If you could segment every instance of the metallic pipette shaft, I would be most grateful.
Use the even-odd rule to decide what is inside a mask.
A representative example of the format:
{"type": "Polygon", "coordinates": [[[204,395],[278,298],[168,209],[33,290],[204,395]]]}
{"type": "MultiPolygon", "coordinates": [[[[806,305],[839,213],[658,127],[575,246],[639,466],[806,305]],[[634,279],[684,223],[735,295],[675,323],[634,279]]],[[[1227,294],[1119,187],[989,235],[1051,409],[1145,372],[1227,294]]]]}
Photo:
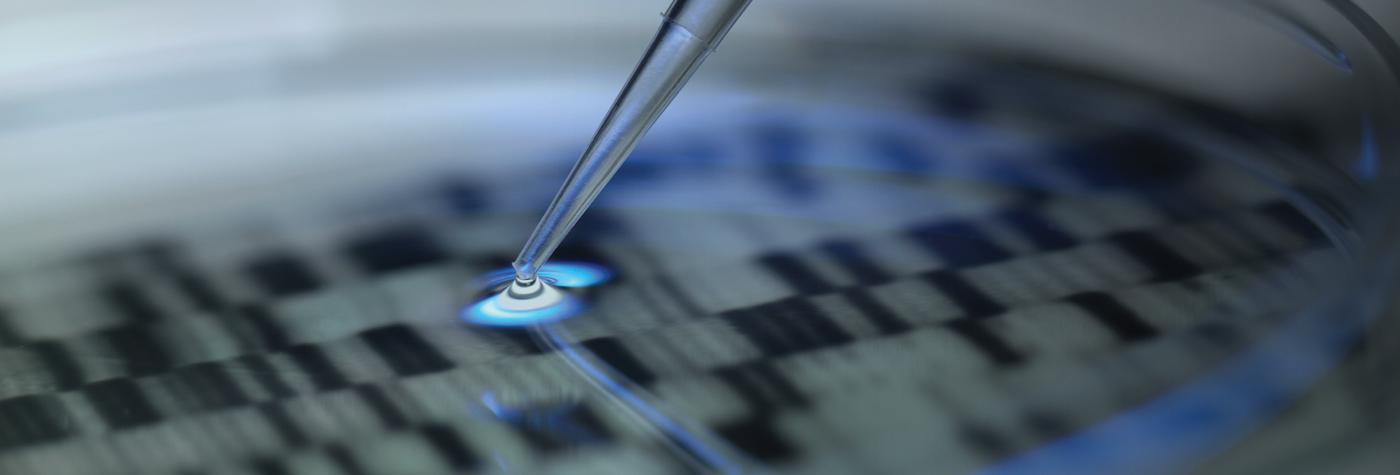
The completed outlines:
{"type": "Polygon", "coordinates": [[[572,170],[513,264],[517,280],[531,281],[636,145],[705,58],[718,44],[748,4],[750,0],[674,0],[658,32],[604,119],[594,137],[572,170]]]}

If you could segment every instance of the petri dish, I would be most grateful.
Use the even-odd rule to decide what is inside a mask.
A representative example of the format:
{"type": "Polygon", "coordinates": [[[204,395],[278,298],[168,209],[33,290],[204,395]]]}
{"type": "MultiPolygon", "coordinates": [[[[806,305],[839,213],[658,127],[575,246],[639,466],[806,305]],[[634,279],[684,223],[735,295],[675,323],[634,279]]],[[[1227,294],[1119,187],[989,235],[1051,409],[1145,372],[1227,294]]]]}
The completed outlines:
{"type": "Polygon", "coordinates": [[[555,257],[576,311],[515,326],[462,319],[495,286],[646,41],[662,4],[387,7],[346,1],[297,4],[193,5],[162,1],[101,8],[84,3],[16,11],[8,35],[51,44],[11,58],[0,71],[0,165],[7,189],[0,224],[0,468],[18,473],[395,473],[482,472],[787,473],[1267,473],[1384,466],[1393,424],[1394,309],[1397,49],[1386,33],[1386,5],[1292,1],[1242,3],[1057,1],[1034,7],[1011,2],[757,2],[629,160],[555,257]]]}

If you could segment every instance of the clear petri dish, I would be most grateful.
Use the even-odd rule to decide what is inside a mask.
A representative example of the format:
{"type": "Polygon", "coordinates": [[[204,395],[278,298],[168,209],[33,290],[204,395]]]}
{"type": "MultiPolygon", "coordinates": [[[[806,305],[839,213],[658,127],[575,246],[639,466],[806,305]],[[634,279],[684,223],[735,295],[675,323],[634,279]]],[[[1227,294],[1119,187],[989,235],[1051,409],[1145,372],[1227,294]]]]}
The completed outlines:
{"type": "Polygon", "coordinates": [[[570,294],[569,312],[518,321],[472,319],[474,306],[508,279],[505,270],[654,29],[660,4],[390,5],[356,2],[14,6],[0,32],[30,46],[0,62],[0,224],[0,471],[21,473],[176,472],[347,473],[525,472],[998,473],[1297,473],[1385,467],[1393,431],[1394,314],[1397,48],[1386,32],[1395,7],[1342,1],[1150,2],[1058,1],[1047,2],[756,2],[617,175],[543,274],[570,294]]]}

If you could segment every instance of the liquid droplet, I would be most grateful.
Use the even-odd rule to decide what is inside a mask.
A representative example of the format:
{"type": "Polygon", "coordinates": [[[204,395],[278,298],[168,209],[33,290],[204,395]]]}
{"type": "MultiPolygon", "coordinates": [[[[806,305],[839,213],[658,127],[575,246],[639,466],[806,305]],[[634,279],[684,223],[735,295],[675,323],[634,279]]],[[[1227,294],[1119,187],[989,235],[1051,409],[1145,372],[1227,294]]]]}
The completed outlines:
{"type": "Polygon", "coordinates": [[[529,284],[515,281],[513,269],[507,268],[488,273],[478,282],[479,288],[490,289],[504,288],[464,309],[460,315],[463,320],[472,324],[496,327],[518,327],[555,322],[577,315],[586,308],[585,302],[562,289],[587,287],[606,282],[611,276],[611,272],[604,267],[588,263],[565,262],[548,264],[537,273],[538,278],[529,284]]]}

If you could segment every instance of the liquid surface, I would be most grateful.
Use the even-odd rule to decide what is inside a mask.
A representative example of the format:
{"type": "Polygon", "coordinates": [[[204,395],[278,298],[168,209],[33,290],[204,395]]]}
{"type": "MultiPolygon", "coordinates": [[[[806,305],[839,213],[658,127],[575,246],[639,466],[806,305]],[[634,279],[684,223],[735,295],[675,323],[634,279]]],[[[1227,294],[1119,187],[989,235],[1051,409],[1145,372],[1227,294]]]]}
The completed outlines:
{"type": "Polygon", "coordinates": [[[1234,399],[1211,379],[1295,320],[1310,288],[1346,257],[1313,205],[1240,163],[1272,158],[1151,96],[1018,74],[971,83],[934,76],[908,97],[923,109],[899,112],[778,101],[748,115],[722,114],[646,140],[560,250],[554,282],[585,303],[572,318],[540,317],[532,327],[469,325],[481,295],[509,281],[506,265],[536,217],[556,182],[516,176],[465,175],[363,193],[348,201],[298,203],[299,217],[269,228],[239,215],[96,249],[74,249],[69,258],[6,271],[0,301],[0,469],[5,473],[174,472],[215,467],[312,473],[320,468],[385,474],[452,470],[594,472],[956,473],[1062,467],[1043,451],[1069,440],[1077,458],[1133,452],[1138,463],[1199,458],[1215,449],[1156,443],[1164,439],[1226,444],[1308,384],[1292,366],[1248,367],[1257,397],[1234,399]],[[1240,418],[1213,417],[1223,402],[1240,418]]]}
{"type": "Polygon", "coordinates": [[[586,304],[576,295],[569,293],[568,289],[591,287],[606,282],[610,276],[608,270],[599,266],[582,263],[563,263],[555,262],[544,266],[537,274],[537,279],[530,285],[522,284],[516,279],[514,269],[502,269],[489,273],[481,279],[479,285],[487,289],[489,295],[470,305],[463,311],[462,319],[468,323],[490,326],[519,327],[554,322],[577,315],[586,309],[586,304]]]}

